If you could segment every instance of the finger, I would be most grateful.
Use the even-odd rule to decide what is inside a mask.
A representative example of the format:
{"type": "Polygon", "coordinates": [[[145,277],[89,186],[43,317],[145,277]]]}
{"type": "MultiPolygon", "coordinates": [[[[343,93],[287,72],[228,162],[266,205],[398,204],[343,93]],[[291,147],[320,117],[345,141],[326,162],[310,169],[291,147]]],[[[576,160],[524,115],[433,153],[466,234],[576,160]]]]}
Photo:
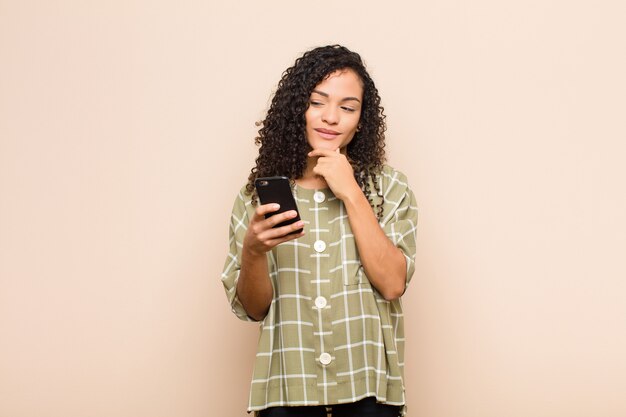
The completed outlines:
{"type": "Polygon", "coordinates": [[[300,235],[304,235],[304,223],[301,221],[288,225],[277,228],[269,229],[264,231],[258,235],[258,240],[270,248],[274,246],[279,243],[282,239],[296,234],[300,235]],[[298,231],[302,229],[302,232],[298,232],[298,231]]]}
{"type": "Polygon", "coordinates": [[[312,169],[313,173],[319,176],[320,177],[325,178],[325,173],[326,173],[325,169],[321,166],[317,165],[319,166],[316,166],[312,169]]]}
{"type": "Polygon", "coordinates": [[[270,239],[283,237],[299,230],[304,228],[304,222],[301,220],[288,225],[283,226],[276,228],[274,228],[267,232],[270,239]]]}
{"type": "Polygon", "coordinates": [[[255,221],[250,224],[249,231],[255,236],[255,240],[262,241],[280,236],[274,232],[277,228],[273,227],[280,223],[293,218],[297,216],[297,212],[295,210],[291,210],[284,213],[280,213],[272,216],[266,219],[261,217],[255,213],[254,217],[255,221]]]}
{"type": "Polygon", "coordinates": [[[273,239],[268,242],[269,247],[274,247],[282,243],[296,239],[297,239],[305,235],[305,231],[303,231],[299,233],[288,234],[278,238],[273,239]]]}
{"type": "Polygon", "coordinates": [[[268,203],[270,204],[260,205],[255,209],[255,217],[260,218],[264,217],[266,213],[267,214],[270,213],[275,212],[280,209],[280,205],[276,203],[268,203]]]}
{"type": "Polygon", "coordinates": [[[267,228],[271,228],[280,223],[287,220],[292,219],[297,216],[297,212],[294,210],[290,210],[282,213],[276,214],[268,218],[264,221],[267,228]]]}
{"type": "Polygon", "coordinates": [[[329,157],[336,156],[338,152],[326,149],[318,149],[311,150],[308,154],[309,157],[329,157]]]}

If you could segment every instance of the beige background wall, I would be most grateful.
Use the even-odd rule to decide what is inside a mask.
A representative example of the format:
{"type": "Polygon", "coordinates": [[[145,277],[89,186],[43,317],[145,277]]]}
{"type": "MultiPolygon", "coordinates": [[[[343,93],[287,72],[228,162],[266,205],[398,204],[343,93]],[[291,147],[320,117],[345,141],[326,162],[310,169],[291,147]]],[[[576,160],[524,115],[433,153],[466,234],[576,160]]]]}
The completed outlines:
{"type": "Polygon", "coordinates": [[[408,325],[407,383],[411,417],[616,417],[626,415],[626,217],[625,169],[626,113],[626,8],[621,1],[529,0],[525,1],[343,2],[85,1],[0,1],[0,417],[86,416],[157,417],[244,416],[256,335],[256,326],[239,322],[229,311],[219,278],[227,246],[227,223],[231,205],[254,160],[255,121],[261,118],[282,71],[307,48],[338,41],[361,52],[378,84],[388,114],[390,163],[407,173],[420,203],[418,270],[405,300],[408,325]]]}

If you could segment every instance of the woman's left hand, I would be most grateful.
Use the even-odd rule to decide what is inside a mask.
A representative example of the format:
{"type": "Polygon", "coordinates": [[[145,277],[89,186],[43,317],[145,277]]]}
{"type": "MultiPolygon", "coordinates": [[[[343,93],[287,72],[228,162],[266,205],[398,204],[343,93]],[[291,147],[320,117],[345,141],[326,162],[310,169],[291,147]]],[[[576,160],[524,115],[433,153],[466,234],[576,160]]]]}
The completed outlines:
{"type": "Polygon", "coordinates": [[[344,200],[354,195],[362,192],[354,177],[353,169],[347,158],[344,154],[340,153],[339,148],[335,151],[324,149],[315,149],[307,154],[310,157],[318,157],[317,163],[313,169],[314,173],[324,178],[330,188],[337,198],[344,200]]]}

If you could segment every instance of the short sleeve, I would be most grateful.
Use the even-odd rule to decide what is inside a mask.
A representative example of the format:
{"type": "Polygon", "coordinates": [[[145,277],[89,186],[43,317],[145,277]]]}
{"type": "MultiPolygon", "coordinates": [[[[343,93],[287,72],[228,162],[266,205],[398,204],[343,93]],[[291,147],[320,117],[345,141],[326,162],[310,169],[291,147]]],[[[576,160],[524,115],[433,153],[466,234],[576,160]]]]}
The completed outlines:
{"type": "Polygon", "coordinates": [[[241,257],[244,239],[249,221],[248,213],[246,207],[250,205],[250,201],[244,198],[244,190],[242,189],[235,200],[231,216],[229,230],[229,252],[226,258],[221,278],[232,311],[239,319],[247,321],[255,321],[247,315],[247,314],[237,295],[236,291],[241,265],[241,257]]]}
{"type": "Polygon", "coordinates": [[[403,252],[406,260],[406,281],[408,286],[415,269],[416,243],[416,230],[418,218],[418,209],[414,194],[408,185],[406,176],[402,173],[398,171],[386,166],[381,174],[380,181],[380,188],[384,197],[383,214],[380,224],[385,233],[394,244],[397,247],[403,252]]]}

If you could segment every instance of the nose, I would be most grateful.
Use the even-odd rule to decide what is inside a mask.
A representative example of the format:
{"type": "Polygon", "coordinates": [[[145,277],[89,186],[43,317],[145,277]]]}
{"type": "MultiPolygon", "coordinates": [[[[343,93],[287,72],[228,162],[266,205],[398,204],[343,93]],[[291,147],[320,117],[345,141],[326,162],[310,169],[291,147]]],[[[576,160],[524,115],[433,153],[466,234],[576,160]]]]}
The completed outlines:
{"type": "Polygon", "coordinates": [[[322,121],[330,125],[333,125],[338,123],[339,119],[339,114],[338,110],[339,109],[334,106],[326,106],[322,114],[322,121]]]}

